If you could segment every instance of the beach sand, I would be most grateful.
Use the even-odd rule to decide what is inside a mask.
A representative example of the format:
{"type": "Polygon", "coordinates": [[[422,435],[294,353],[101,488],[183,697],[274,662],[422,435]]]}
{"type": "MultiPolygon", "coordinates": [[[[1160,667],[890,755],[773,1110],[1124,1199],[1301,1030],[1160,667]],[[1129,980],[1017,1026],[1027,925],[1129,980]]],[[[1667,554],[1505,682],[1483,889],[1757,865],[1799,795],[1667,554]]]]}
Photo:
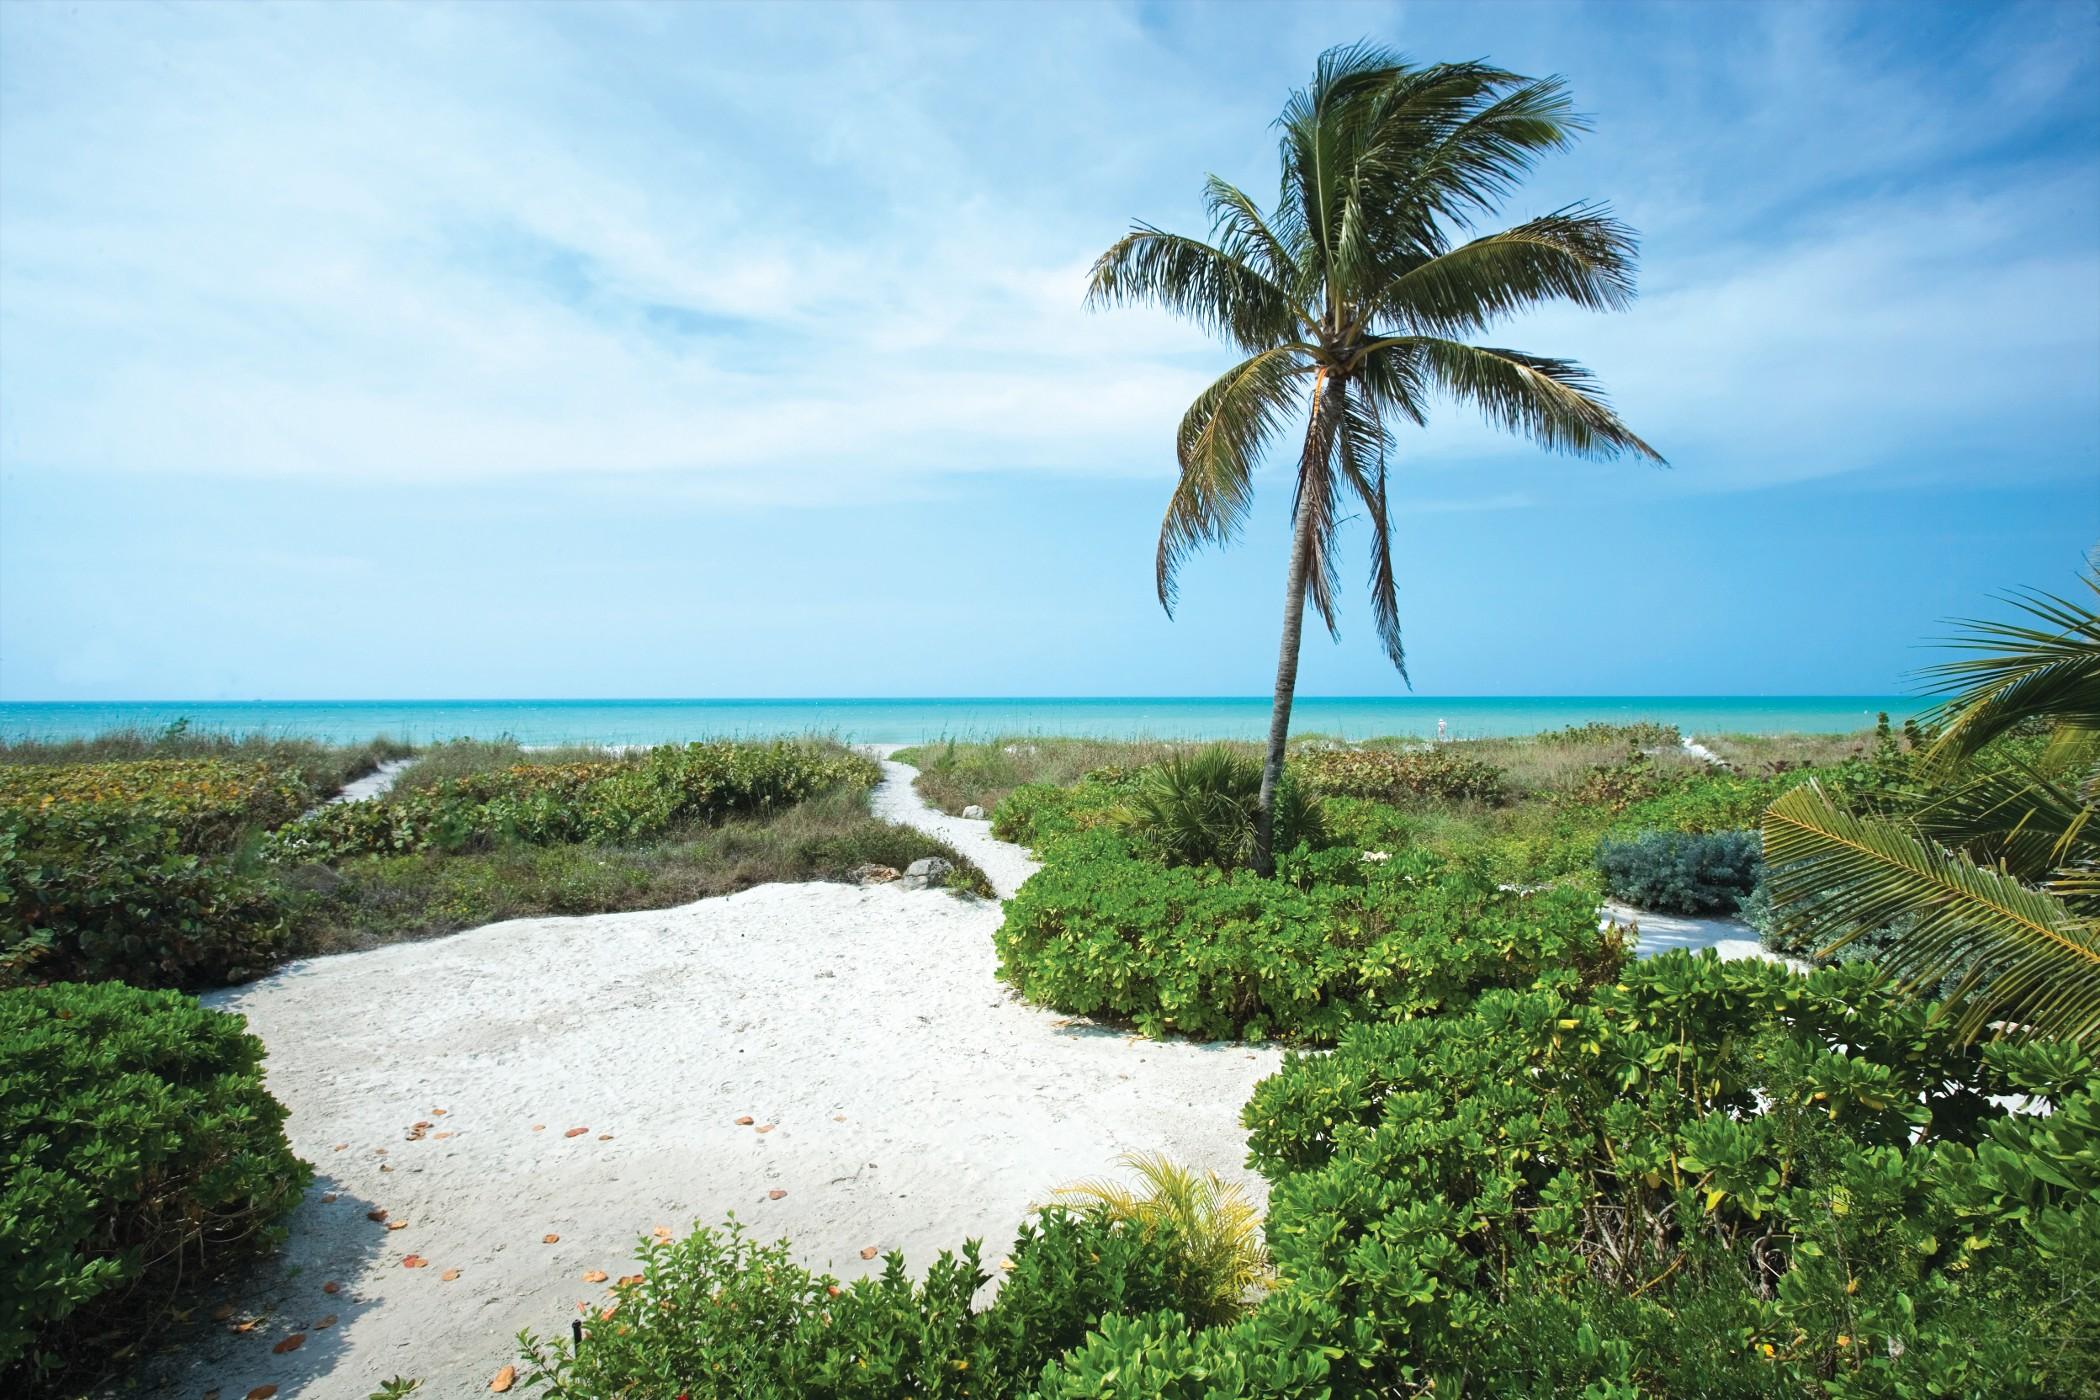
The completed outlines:
{"type": "MultiPolygon", "coordinates": [[[[515,1354],[514,1333],[565,1334],[579,1304],[607,1296],[585,1273],[628,1274],[637,1237],[738,1216],[756,1235],[791,1239],[797,1259],[847,1278],[881,1270],[859,1251],[901,1249],[913,1273],[974,1235],[992,1266],[1034,1204],[1073,1179],[1114,1171],[1123,1150],[1156,1150],[1262,1188],[1245,1168],[1240,1106],[1280,1059],[1275,1049],[1144,1041],[1021,1004],[994,975],[998,903],[937,891],[778,884],[670,910],[508,922],[436,940],[294,963],[262,981],[208,995],[208,1004],[243,1014],[268,1047],[268,1087],[290,1108],[289,1139],[318,1172],[280,1253],[200,1308],[192,1330],[146,1364],[144,1394],[241,1397],[259,1385],[318,1400],[361,1400],[393,1374],[420,1377],[435,1397],[477,1393],[515,1354]],[[204,1321],[219,1300],[238,1309],[227,1321],[204,1321]],[[295,1331],[306,1339],[288,1354],[272,1348],[295,1331]]],[[[911,769],[888,763],[876,810],[925,826],[969,852],[1007,893],[1033,868],[1023,850],[992,841],[986,824],[931,813],[910,790],[911,769]]]]}

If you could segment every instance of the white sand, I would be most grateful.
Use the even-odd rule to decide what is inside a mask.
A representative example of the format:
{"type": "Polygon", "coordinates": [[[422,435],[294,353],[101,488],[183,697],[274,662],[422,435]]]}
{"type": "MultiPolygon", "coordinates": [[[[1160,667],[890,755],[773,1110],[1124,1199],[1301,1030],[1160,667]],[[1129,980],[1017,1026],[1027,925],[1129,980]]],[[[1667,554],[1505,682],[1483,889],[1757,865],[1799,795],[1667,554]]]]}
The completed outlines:
{"type": "MultiPolygon", "coordinates": [[[[1275,1050],[1141,1041],[1022,1005],[994,977],[998,904],[945,893],[806,884],[769,886],[672,910],[504,923],[434,941],[307,961],[205,1000],[245,1015],[269,1048],[268,1086],[291,1110],[290,1141],[319,1171],[281,1254],[223,1296],[262,1323],[244,1335],[214,1324],[150,1365],[145,1393],[194,1399],[213,1388],[229,1399],[270,1383],[283,1395],[360,1400],[391,1374],[421,1377],[430,1396],[474,1395],[513,1356],[516,1331],[565,1332],[578,1302],[603,1296],[584,1272],[625,1273],[637,1235],[737,1215],[764,1237],[787,1236],[801,1261],[850,1277],[881,1268],[857,1257],[864,1245],[902,1249],[913,1272],[973,1235],[996,1261],[1033,1202],[1070,1180],[1111,1170],[1120,1151],[1152,1149],[1247,1180],[1238,1112],[1255,1083],[1278,1065],[1275,1050]],[[366,1217],[380,1207],[408,1226],[393,1232],[366,1217]],[[304,1329],[304,1345],[280,1356],[272,1345],[304,1329]]],[[[991,841],[986,824],[932,814],[909,791],[910,769],[889,763],[877,810],[940,832],[1009,892],[1032,868],[1020,849],[991,841]]]]}

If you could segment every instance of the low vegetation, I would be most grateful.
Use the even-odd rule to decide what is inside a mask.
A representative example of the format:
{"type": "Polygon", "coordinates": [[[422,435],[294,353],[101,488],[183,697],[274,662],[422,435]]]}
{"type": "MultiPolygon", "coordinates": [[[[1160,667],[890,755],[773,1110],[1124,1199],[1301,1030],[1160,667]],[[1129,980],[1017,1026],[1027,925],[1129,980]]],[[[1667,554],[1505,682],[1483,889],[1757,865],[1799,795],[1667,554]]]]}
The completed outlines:
{"type": "MultiPolygon", "coordinates": [[[[919,769],[914,788],[927,803],[953,816],[972,804],[992,813],[1017,788],[1032,785],[1066,786],[1094,772],[1134,771],[1161,760],[1182,746],[1173,743],[1147,740],[1119,741],[1039,736],[1008,736],[975,741],[949,739],[896,751],[892,759],[919,769]]],[[[1256,752],[1253,745],[1239,745],[1247,754],[1256,752]]]]}
{"type": "Polygon", "coordinates": [[[323,798],[377,768],[382,762],[407,757],[414,751],[403,742],[382,737],[360,745],[336,745],[263,733],[233,734],[193,728],[186,719],[160,730],[117,729],[81,739],[0,741],[0,766],[64,767],[160,760],[208,760],[255,765],[291,775],[309,792],[323,798]]]}
{"type": "Polygon", "coordinates": [[[0,1387],[12,1394],[56,1394],[61,1381],[78,1388],[135,1353],[197,1285],[272,1244],[311,1174],[291,1153],[281,1127],[287,1114],[262,1085],[263,1047],[237,1017],[205,1009],[190,997],[109,982],[0,990],[0,1207],[0,1387]]]}
{"type": "Polygon", "coordinates": [[[882,1274],[846,1285],[796,1266],[786,1245],[754,1243],[732,1220],[726,1230],[701,1229],[681,1241],[641,1244],[639,1274],[615,1287],[613,1301],[587,1329],[583,1345],[522,1335],[526,1385],[555,1400],[595,1400],[616,1395],[715,1400],[891,1400],[895,1397],[1003,1397],[1023,1395],[1047,1366],[1108,1318],[1129,1311],[1200,1309],[1212,1281],[1193,1266],[1167,1221],[1120,1221],[1105,1210],[1075,1212],[1053,1207],[1022,1227],[993,1302],[979,1310],[972,1301],[989,1280],[975,1240],[939,1257],[919,1282],[907,1276],[901,1253],[889,1254],[882,1274]]]}
{"type": "Polygon", "coordinates": [[[1627,839],[1608,838],[1599,843],[1596,859],[1605,893],[1638,909],[1683,914],[1735,913],[1759,886],[1763,875],[1761,837],[1754,831],[1699,833],[1652,831],[1627,839]]]}

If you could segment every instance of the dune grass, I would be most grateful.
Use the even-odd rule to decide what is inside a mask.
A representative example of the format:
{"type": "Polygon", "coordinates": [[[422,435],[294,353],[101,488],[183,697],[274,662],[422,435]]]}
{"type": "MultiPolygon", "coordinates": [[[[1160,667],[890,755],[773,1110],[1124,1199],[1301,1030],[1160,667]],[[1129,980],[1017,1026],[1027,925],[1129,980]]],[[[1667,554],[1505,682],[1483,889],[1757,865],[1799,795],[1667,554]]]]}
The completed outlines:
{"type": "Polygon", "coordinates": [[[951,815],[959,815],[965,806],[979,805],[988,813],[1015,787],[1037,783],[1067,785],[1102,767],[1138,767],[1158,760],[1183,746],[1162,739],[1112,740],[1039,736],[1002,736],[989,739],[965,741],[951,738],[902,750],[891,756],[920,770],[914,789],[930,804],[951,815]]]}
{"type": "Polygon", "coordinates": [[[424,747],[416,753],[415,761],[396,778],[392,791],[403,792],[434,786],[443,781],[525,765],[553,765],[612,762],[631,757],[638,759],[645,749],[626,750],[592,745],[573,745],[545,748],[526,748],[513,738],[490,740],[460,738],[424,747]]]}

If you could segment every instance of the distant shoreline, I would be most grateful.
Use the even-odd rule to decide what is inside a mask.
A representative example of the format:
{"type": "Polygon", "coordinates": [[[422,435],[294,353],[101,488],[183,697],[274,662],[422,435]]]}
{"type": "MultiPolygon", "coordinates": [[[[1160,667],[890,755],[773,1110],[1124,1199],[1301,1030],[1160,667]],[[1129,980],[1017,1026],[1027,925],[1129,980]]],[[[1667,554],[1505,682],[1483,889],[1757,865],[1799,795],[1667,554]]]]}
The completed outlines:
{"type": "MultiPolygon", "coordinates": [[[[383,734],[419,744],[456,737],[511,738],[531,744],[647,744],[709,738],[828,733],[853,742],[906,744],[1010,735],[1253,739],[1266,731],[1268,697],[928,698],[927,699],[183,701],[0,702],[0,740],[66,739],[123,729],[157,730],[186,721],[190,728],[358,743],[383,734]]],[[[1357,739],[1383,735],[1433,736],[1441,719],[1453,738],[1508,737],[1593,722],[1655,721],[1674,724],[1686,734],[1846,732],[1871,727],[1882,711],[1898,722],[1931,707],[1930,696],[1825,695],[1821,696],[1662,696],[1298,697],[1293,732],[1357,739]]]]}

